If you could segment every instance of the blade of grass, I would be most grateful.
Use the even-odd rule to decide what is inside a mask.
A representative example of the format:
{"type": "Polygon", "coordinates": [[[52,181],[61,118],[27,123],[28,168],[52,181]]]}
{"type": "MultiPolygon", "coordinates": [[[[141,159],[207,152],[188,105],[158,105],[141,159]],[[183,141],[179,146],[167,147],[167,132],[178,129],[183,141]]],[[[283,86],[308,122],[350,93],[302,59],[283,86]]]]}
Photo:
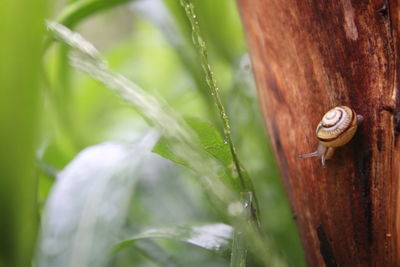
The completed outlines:
{"type": "Polygon", "coordinates": [[[29,266],[36,237],[38,216],[36,195],[37,181],[35,174],[35,164],[34,160],[36,132],[39,118],[39,108],[41,104],[39,85],[39,74],[41,58],[42,42],[44,35],[44,18],[47,12],[47,0],[34,0],[30,1],[16,0],[1,0],[0,5],[0,99],[0,121],[1,125],[0,138],[0,206],[1,214],[0,227],[2,234],[0,240],[1,251],[0,256],[0,266],[29,266]]]}
{"type": "Polygon", "coordinates": [[[236,1],[216,0],[191,0],[196,7],[199,23],[204,30],[204,34],[211,43],[217,54],[229,64],[234,64],[240,55],[244,50],[243,38],[238,14],[236,8],[236,1]]]}
{"type": "Polygon", "coordinates": [[[244,175],[241,165],[239,161],[231,135],[231,130],[228,116],[223,105],[219,93],[219,89],[209,62],[207,48],[206,44],[202,36],[196,14],[194,10],[194,5],[188,0],[180,0],[180,3],[184,9],[188,18],[189,19],[192,31],[192,40],[199,54],[204,74],[212,96],[214,96],[214,100],[217,106],[221,120],[223,125],[224,137],[230,148],[235,167],[235,172],[231,173],[233,178],[238,178],[242,187],[243,195],[250,191],[253,196],[253,202],[251,203],[252,209],[252,214],[251,212],[252,219],[256,226],[260,226],[258,206],[255,193],[253,189],[252,183],[248,176],[244,175]]]}
{"type": "MultiPolygon", "coordinates": [[[[243,53],[244,47],[242,34],[240,30],[240,21],[236,10],[235,9],[235,1],[217,0],[190,0],[196,7],[197,12],[196,13],[200,25],[203,25],[203,32],[206,40],[216,56],[231,64],[237,61],[239,55],[243,53]]],[[[179,1],[173,0],[164,0],[164,2],[169,9],[187,40],[191,40],[191,28],[187,21],[185,13],[180,6],[179,1]]]]}
{"type": "Polygon", "coordinates": [[[232,246],[230,263],[230,267],[242,267],[246,266],[247,249],[245,245],[243,234],[243,233],[238,230],[235,230],[233,240],[232,246]]]}
{"type": "Polygon", "coordinates": [[[114,247],[114,251],[117,252],[125,248],[130,246],[137,241],[143,239],[155,239],[160,238],[171,239],[189,243],[202,248],[213,251],[223,251],[229,243],[232,237],[233,228],[228,225],[220,223],[216,223],[215,224],[189,225],[149,229],[118,243],[114,247]]]}
{"type": "MultiPolygon", "coordinates": [[[[254,229],[249,228],[249,229],[244,228],[245,232],[239,227],[236,227],[234,233],[232,245],[230,263],[230,267],[246,267],[247,251],[246,240],[244,234],[253,234],[250,231],[254,229]]],[[[251,205],[244,205],[243,218],[244,216],[247,220],[251,218],[251,205]]],[[[244,197],[245,203],[252,203],[252,195],[247,193],[244,197]]]]}
{"type": "Polygon", "coordinates": [[[94,14],[107,9],[129,2],[134,0],[98,0],[84,1],[76,1],[72,3],[62,12],[57,20],[62,24],[71,28],[74,28],[78,23],[94,14]]]}

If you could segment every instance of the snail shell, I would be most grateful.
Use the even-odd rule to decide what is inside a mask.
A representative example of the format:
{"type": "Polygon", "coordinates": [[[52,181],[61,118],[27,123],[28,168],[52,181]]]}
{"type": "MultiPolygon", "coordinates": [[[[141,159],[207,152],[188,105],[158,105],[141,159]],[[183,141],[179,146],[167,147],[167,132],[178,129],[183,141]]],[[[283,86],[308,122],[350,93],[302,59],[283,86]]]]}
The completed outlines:
{"type": "Polygon", "coordinates": [[[316,151],[308,154],[300,155],[299,158],[314,157],[321,157],[322,165],[325,166],[325,160],[330,159],[333,155],[335,148],[342,146],[348,143],[356,133],[358,125],[362,120],[364,118],[360,115],[357,115],[355,111],[350,108],[346,106],[338,106],[328,111],[323,117],[321,121],[318,125],[316,129],[316,135],[319,141],[319,145],[316,151]]]}
{"type": "Polygon", "coordinates": [[[340,106],[332,109],[327,112],[323,117],[321,121],[318,125],[316,131],[316,135],[322,145],[329,147],[338,147],[343,145],[349,142],[356,132],[358,126],[356,113],[348,107],[344,106],[340,106]]]}

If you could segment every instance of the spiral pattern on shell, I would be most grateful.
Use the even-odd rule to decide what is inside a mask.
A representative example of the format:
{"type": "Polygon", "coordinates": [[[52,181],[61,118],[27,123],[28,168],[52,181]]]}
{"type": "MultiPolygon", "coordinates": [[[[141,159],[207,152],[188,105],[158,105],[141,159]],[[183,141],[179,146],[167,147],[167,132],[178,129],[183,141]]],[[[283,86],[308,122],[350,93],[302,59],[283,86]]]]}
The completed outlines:
{"type": "Polygon", "coordinates": [[[344,106],[340,106],[332,109],[327,112],[323,117],[321,121],[318,125],[316,131],[317,138],[323,143],[328,146],[337,146],[342,145],[350,140],[354,134],[357,127],[357,119],[356,114],[353,110],[348,107],[344,106]]]}

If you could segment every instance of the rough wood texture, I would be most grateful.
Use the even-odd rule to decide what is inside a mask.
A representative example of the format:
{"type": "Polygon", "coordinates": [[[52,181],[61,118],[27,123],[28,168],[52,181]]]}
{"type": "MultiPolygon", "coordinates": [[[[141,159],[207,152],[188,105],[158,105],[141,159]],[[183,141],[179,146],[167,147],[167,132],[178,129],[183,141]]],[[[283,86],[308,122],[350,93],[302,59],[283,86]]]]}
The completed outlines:
{"type": "Polygon", "coordinates": [[[398,1],[312,0],[238,0],[246,32],[262,110],[288,195],[298,224],[309,266],[393,266],[400,266],[400,183],[400,131],[399,26],[400,6],[398,1]],[[347,145],[337,150],[334,157],[325,169],[317,158],[297,159],[297,155],[314,151],[318,144],[315,134],[316,126],[325,112],[336,105],[348,105],[364,116],[364,121],[354,139],[347,145]]]}

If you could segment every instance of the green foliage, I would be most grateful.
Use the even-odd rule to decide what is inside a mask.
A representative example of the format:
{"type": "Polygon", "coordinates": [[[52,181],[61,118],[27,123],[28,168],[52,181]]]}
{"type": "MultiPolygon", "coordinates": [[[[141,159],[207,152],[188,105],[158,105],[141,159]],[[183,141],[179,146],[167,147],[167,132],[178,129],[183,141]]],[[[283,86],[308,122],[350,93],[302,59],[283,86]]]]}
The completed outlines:
{"type": "MultiPolygon", "coordinates": [[[[233,166],[233,160],[231,152],[227,143],[223,139],[220,134],[217,130],[212,124],[195,119],[187,119],[186,121],[193,130],[197,135],[200,144],[202,148],[221,162],[225,167],[228,173],[229,173],[233,166]]],[[[191,166],[187,161],[191,159],[178,157],[178,156],[174,154],[166,138],[161,138],[152,151],[170,160],[175,162],[187,166],[191,166]]],[[[231,182],[231,186],[237,190],[241,189],[237,181],[228,180],[228,177],[226,181],[227,183],[231,182]]]]}
{"type": "Polygon", "coordinates": [[[57,7],[52,17],[68,28],[56,23],[49,23],[49,33],[44,39],[43,26],[45,1],[33,1],[36,5],[6,0],[7,4],[0,4],[0,13],[5,20],[0,25],[1,36],[6,37],[0,44],[0,85],[7,90],[1,91],[0,118],[4,128],[0,134],[4,148],[1,153],[1,205],[5,211],[1,226],[10,230],[0,242],[9,249],[1,257],[0,266],[29,266],[36,229],[37,214],[41,214],[42,230],[36,257],[39,266],[191,266],[304,266],[304,261],[297,233],[276,170],[271,150],[266,140],[248,62],[239,18],[234,1],[216,0],[166,0],[162,1],[96,0],[71,0],[63,7],[61,1],[54,1],[57,7]],[[161,134],[153,154],[149,153],[156,137],[149,143],[148,132],[161,134]],[[34,145],[34,130],[40,128],[40,145],[34,145]],[[43,95],[37,91],[39,73],[42,77],[43,95]],[[40,40],[45,40],[45,52],[41,54],[40,40]],[[37,103],[46,111],[37,116],[37,103]],[[40,206],[33,200],[37,192],[40,206]],[[87,39],[99,47],[99,52],[87,39]],[[218,222],[211,225],[203,222],[218,222]]]}
{"type": "MultiPolygon", "coordinates": [[[[231,165],[233,161],[231,152],[227,143],[223,139],[220,134],[217,130],[212,124],[195,119],[186,119],[188,125],[196,132],[199,139],[200,143],[205,150],[223,163],[227,168],[231,165]]],[[[174,155],[169,147],[168,142],[164,137],[157,144],[153,150],[156,153],[164,157],[180,164],[187,165],[187,163],[185,163],[185,159],[179,158],[175,155],[174,155]]]]}

